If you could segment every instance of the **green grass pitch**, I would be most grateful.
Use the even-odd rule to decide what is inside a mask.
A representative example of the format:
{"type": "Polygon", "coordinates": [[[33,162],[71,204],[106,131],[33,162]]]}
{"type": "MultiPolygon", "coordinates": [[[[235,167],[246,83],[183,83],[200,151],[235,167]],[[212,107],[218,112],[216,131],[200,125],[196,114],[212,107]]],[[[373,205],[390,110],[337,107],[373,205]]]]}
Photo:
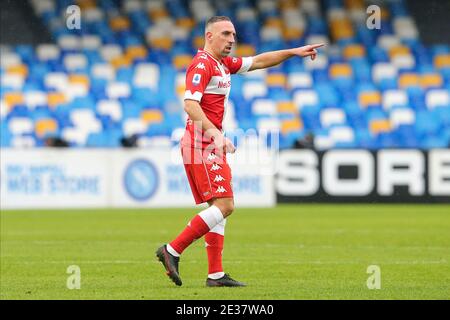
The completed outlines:
{"type": "Polygon", "coordinates": [[[0,299],[258,299],[450,299],[450,205],[335,205],[303,204],[298,205],[285,205],[264,209],[237,209],[227,221],[224,256],[225,271],[235,278],[248,284],[246,288],[205,288],[207,265],[205,244],[201,238],[185,251],[180,261],[180,273],[184,283],[182,287],[176,287],[165,275],[162,266],[153,255],[158,246],[175,237],[198,210],[194,208],[184,209],[77,210],[39,211],[1,211],[1,258],[0,299]],[[68,277],[67,268],[71,265],[79,266],[81,273],[81,289],[69,290],[66,286],[68,277]],[[378,265],[381,271],[381,289],[367,289],[368,265],[378,265]]]}

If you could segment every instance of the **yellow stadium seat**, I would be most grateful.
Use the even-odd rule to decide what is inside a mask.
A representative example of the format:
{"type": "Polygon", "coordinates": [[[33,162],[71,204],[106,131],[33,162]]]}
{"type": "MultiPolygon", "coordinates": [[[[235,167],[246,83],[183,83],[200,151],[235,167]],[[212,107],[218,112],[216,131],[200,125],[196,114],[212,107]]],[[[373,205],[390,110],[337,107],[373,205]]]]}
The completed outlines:
{"type": "Polygon", "coordinates": [[[277,107],[278,113],[286,113],[297,114],[298,111],[294,103],[290,101],[288,101],[278,102],[277,107]]]}
{"type": "Polygon", "coordinates": [[[204,46],[204,37],[202,36],[196,36],[193,40],[193,44],[194,48],[203,48],[204,46]]]}
{"type": "Polygon", "coordinates": [[[364,8],[364,0],[345,0],[345,7],[348,9],[360,9],[364,8]]]}
{"type": "Polygon", "coordinates": [[[256,52],[254,47],[252,45],[246,44],[239,44],[236,48],[236,56],[243,57],[250,56],[254,56],[256,52]]]}
{"type": "Polygon", "coordinates": [[[35,126],[35,132],[38,137],[42,137],[47,133],[49,133],[56,132],[58,128],[58,125],[55,119],[40,119],[36,121],[35,126]]]}
{"type": "Polygon", "coordinates": [[[390,18],[390,14],[389,10],[385,7],[381,7],[381,19],[384,20],[388,20],[390,18]]]}
{"type": "Polygon", "coordinates": [[[167,51],[171,49],[173,45],[173,42],[171,38],[169,37],[163,37],[159,38],[151,39],[150,42],[151,47],[159,49],[162,49],[167,51]]]}
{"type": "Polygon", "coordinates": [[[155,123],[159,123],[163,121],[163,115],[161,111],[159,110],[143,110],[141,114],[141,118],[146,124],[155,123]]]}
{"type": "Polygon", "coordinates": [[[166,9],[164,8],[156,8],[152,10],[151,9],[150,15],[151,19],[155,21],[159,20],[160,19],[168,17],[169,15],[166,9]]]}
{"type": "Polygon", "coordinates": [[[53,108],[58,106],[67,102],[67,99],[64,93],[58,92],[49,92],[47,96],[47,102],[50,108],[53,108]]]}
{"type": "Polygon", "coordinates": [[[176,20],[176,25],[180,27],[188,29],[192,29],[195,25],[195,24],[194,20],[188,17],[181,17],[176,20]]]}
{"type": "Polygon", "coordinates": [[[148,53],[146,48],[145,47],[141,45],[142,46],[131,46],[126,49],[126,57],[131,60],[135,60],[137,58],[144,58],[146,57],[148,53]]]}
{"type": "Polygon", "coordinates": [[[366,91],[368,92],[364,92],[360,93],[359,98],[359,104],[364,108],[374,105],[380,105],[381,103],[381,96],[379,92],[377,91],[366,91]]]}
{"type": "Polygon", "coordinates": [[[281,73],[271,73],[273,74],[268,74],[266,78],[266,82],[269,87],[282,87],[286,86],[287,79],[286,78],[285,74],[281,73]]]}
{"type": "Polygon", "coordinates": [[[449,68],[450,66],[450,54],[439,54],[441,55],[436,55],[434,58],[434,66],[439,69],[444,68],[449,68]]]}
{"type": "Polygon", "coordinates": [[[7,69],[7,73],[10,74],[15,74],[19,75],[23,78],[26,78],[28,74],[28,68],[26,65],[20,64],[19,65],[15,65],[8,68],[7,69]]]}
{"type": "Polygon", "coordinates": [[[294,27],[288,28],[287,27],[283,29],[283,36],[284,40],[293,40],[301,38],[303,36],[304,30],[297,28],[292,28],[294,27]]]}
{"type": "Polygon", "coordinates": [[[281,18],[274,17],[270,17],[265,20],[264,25],[266,27],[271,27],[280,28],[280,30],[283,26],[283,23],[281,19],[281,18]]]}
{"type": "Polygon", "coordinates": [[[89,88],[90,82],[89,77],[83,74],[70,74],[68,78],[69,82],[73,84],[82,84],[89,88]]]}
{"type": "Polygon", "coordinates": [[[21,92],[8,92],[4,94],[4,99],[7,104],[8,105],[9,105],[11,109],[15,107],[17,105],[24,104],[24,98],[21,92]]]}
{"type": "Polygon", "coordinates": [[[420,85],[425,89],[433,87],[441,87],[443,84],[443,80],[441,75],[436,73],[432,73],[434,74],[429,74],[423,75],[420,79],[420,85]]]}
{"type": "Polygon", "coordinates": [[[335,19],[331,21],[330,26],[330,31],[333,38],[333,39],[338,40],[348,38],[350,38],[354,36],[354,32],[352,24],[350,20],[348,19],[335,19]]]}
{"type": "Polygon", "coordinates": [[[354,35],[354,33],[353,28],[344,28],[334,33],[334,39],[336,40],[352,38],[354,35]]]}
{"type": "Polygon", "coordinates": [[[299,1],[297,0],[279,0],[279,6],[281,10],[290,9],[295,9],[299,7],[299,1]]]}
{"type": "Polygon", "coordinates": [[[284,135],[289,133],[301,130],[303,127],[303,125],[300,119],[301,118],[296,117],[296,118],[288,120],[283,121],[281,125],[281,130],[284,135]]]}
{"type": "Polygon", "coordinates": [[[132,61],[127,55],[122,55],[120,56],[114,57],[110,62],[113,66],[113,67],[117,69],[123,67],[127,67],[131,65],[132,61]]]}
{"type": "Polygon", "coordinates": [[[401,45],[397,45],[399,46],[395,46],[389,49],[389,55],[391,59],[398,55],[408,55],[410,54],[410,50],[408,47],[401,45]]]}
{"type": "Polygon", "coordinates": [[[174,57],[173,62],[174,67],[179,70],[184,69],[188,67],[192,61],[192,57],[191,55],[183,54],[182,55],[178,55],[174,57]]]}
{"type": "Polygon", "coordinates": [[[420,78],[417,74],[413,73],[405,73],[401,75],[400,74],[398,81],[398,85],[400,88],[404,88],[414,86],[419,86],[420,84],[420,78]]]}
{"type": "Polygon", "coordinates": [[[344,48],[343,51],[343,55],[345,59],[357,58],[361,57],[365,57],[366,53],[364,46],[356,44],[352,44],[354,45],[349,45],[344,48]]]}
{"type": "Polygon", "coordinates": [[[82,10],[84,10],[96,8],[96,4],[94,0],[77,0],[76,3],[80,8],[82,10]]]}
{"type": "Polygon", "coordinates": [[[370,128],[370,132],[375,135],[384,132],[390,132],[392,128],[391,125],[390,121],[385,119],[381,119],[379,120],[375,120],[371,121],[369,126],[370,128]]]}
{"type": "Polygon", "coordinates": [[[176,94],[180,97],[184,97],[184,96],[186,89],[185,84],[181,84],[176,87],[176,94]]]}
{"type": "Polygon", "coordinates": [[[120,16],[118,16],[110,19],[110,25],[111,29],[115,31],[119,31],[128,30],[130,27],[130,22],[128,18],[120,16]]]}
{"type": "Polygon", "coordinates": [[[334,63],[336,64],[332,64],[329,71],[330,75],[331,78],[344,77],[351,77],[352,75],[352,69],[350,65],[345,63],[334,63]]]}

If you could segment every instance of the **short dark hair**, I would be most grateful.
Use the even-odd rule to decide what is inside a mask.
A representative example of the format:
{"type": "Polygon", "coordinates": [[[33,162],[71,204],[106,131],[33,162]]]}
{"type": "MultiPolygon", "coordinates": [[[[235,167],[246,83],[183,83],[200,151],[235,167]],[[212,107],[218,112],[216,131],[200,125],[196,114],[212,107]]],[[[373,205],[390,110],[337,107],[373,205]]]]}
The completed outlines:
{"type": "Polygon", "coordinates": [[[205,25],[205,29],[211,24],[221,21],[230,21],[231,23],[231,19],[229,17],[225,16],[213,16],[207,20],[205,25]]]}

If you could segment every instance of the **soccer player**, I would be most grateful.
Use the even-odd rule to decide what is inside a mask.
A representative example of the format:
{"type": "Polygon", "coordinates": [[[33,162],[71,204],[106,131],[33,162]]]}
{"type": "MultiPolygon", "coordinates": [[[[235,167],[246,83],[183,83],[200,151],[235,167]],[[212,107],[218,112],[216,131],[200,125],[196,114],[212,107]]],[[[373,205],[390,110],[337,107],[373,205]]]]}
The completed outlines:
{"type": "Polygon", "coordinates": [[[178,286],[182,285],[178,267],[180,256],[187,247],[196,240],[204,236],[208,259],[208,273],[206,285],[212,287],[225,286],[229,287],[246,286],[243,282],[236,281],[223,271],[222,257],[226,219],[234,210],[231,170],[226,160],[226,153],[234,153],[236,148],[230,140],[223,135],[222,126],[231,84],[231,75],[274,66],[292,57],[310,57],[314,60],[317,54],[316,49],[324,44],[316,44],[290,49],[267,52],[251,57],[229,57],[235,41],[236,33],[233,24],[229,18],[224,16],[214,16],[207,21],[205,27],[205,47],[198,51],[186,73],[186,89],[184,97],[184,109],[188,115],[186,130],[180,144],[185,169],[196,204],[208,203],[209,207],[196,215],[173,241],[160,247],[156,252],[157,257],[162,263],[170,279],[178,286]]]}

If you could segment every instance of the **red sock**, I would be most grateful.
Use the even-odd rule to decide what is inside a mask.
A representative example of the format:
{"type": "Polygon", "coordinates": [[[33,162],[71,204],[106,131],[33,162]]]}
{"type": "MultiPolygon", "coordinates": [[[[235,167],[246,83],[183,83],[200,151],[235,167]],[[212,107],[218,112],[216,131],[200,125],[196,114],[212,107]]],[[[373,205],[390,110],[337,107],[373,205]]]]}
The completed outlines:
{"type": "Polygon", "coordinates": [[[192,242],[206,234],[210,229],[210,228],[206,223],[200,216],[201,215],[196,215],[189,223],[187,227],[179,234],[177,238],[170,243],[170,245],[177,253],[181,254],[192,242]]]}
{"type": "Polygon", "coordinates": [[[222,255],[224,244],[224,236],[220,234],[213,232],[208,232],[205,236],[206,247],[208,258],[208,274],[211,274],[219,272],[223,272],[222,261],[222,255]]]}

